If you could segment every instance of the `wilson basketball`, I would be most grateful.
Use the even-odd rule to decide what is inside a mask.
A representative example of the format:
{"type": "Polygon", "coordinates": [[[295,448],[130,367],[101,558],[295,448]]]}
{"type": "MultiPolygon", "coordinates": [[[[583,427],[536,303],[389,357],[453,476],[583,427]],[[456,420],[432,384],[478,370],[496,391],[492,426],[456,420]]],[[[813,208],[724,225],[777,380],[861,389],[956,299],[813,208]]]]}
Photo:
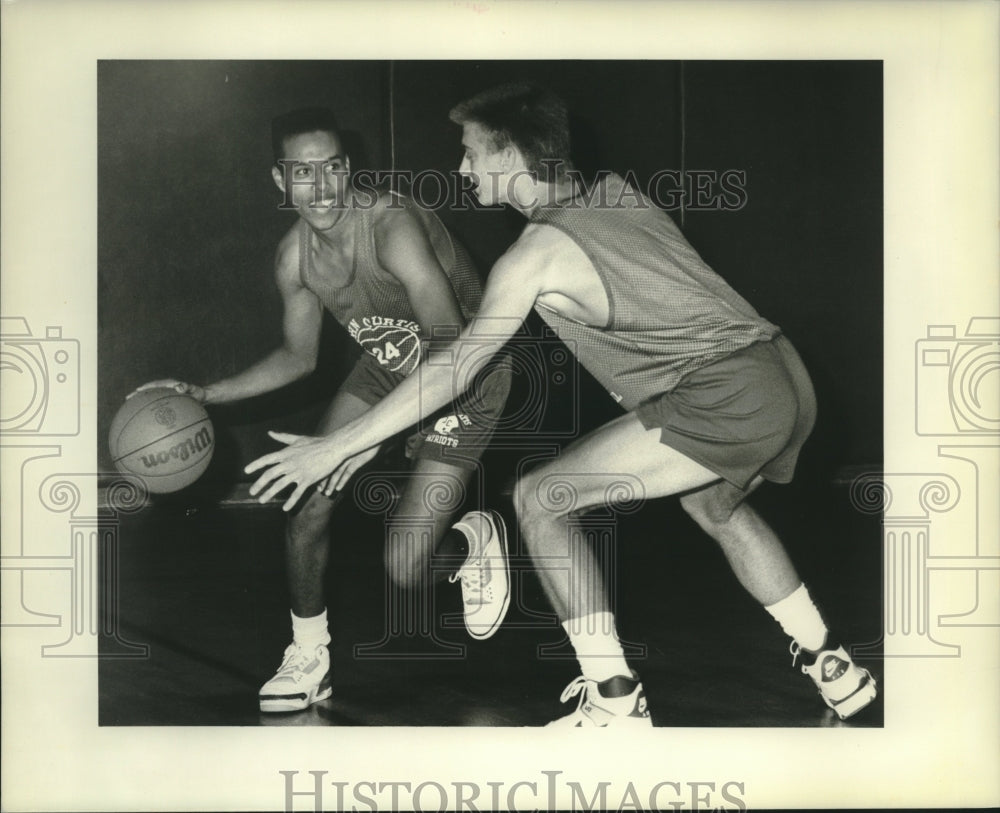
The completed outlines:
{"type": "Polygon", "coordinates": [[[140,476],[151,493],[171,493],[190,485],[208,468],[214,449],[214,429],[206,410],[197,400],[168,388],[157,388],[143,391],[125,401],[112,421],[109,440],[111,454],[118,471],[140,476]]]}

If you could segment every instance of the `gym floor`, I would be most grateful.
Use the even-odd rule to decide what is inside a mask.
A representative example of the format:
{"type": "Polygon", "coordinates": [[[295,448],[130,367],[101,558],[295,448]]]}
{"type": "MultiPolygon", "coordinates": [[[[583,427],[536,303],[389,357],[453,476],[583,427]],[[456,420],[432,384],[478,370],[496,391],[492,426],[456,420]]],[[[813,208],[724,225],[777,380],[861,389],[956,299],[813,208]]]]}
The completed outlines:
{"type": "MultiPolygon", "coordinates": [[[[579,669],[522,551],[510,512],[496,499],[511,529],[513,599],[506,621],[493,638],[482,642],[469,638],[462,627],[460,587],[444,580],[435,588],[428,624],[406,630],[387,620],[385,578],[381,559],[384,517],[341,504],[327,584],[334,696],[302,713],[261,714],[256,692],[277,667],[291,635],[282,548],[285,517],[277,504],[225,503],[178,494],[112,521],[117,550],[113,595],[108,596],[99,677],[101,726],[538,726],[575,709],[576,699],[562,707],[558,695],[579,669]]],[[[846,644],[865,646],[855,659],[878,680],[880,699],[845,723],[824,705],[811,681],[792,666],[787,639],[774,622],[739,586],[718,550],[671,499],[652,501],[633,513],[595,516],[590,524],[612,552],[609,578],[621,636],[631,663],[642,677],[655,726],[679,727],[880,727],[884,692],[879,644],[881,624],[881,534],[878,517],[861,514],[851,506],[847,486],[763,486],[751,502],[780,534],[828,620],[846,644]]]]}

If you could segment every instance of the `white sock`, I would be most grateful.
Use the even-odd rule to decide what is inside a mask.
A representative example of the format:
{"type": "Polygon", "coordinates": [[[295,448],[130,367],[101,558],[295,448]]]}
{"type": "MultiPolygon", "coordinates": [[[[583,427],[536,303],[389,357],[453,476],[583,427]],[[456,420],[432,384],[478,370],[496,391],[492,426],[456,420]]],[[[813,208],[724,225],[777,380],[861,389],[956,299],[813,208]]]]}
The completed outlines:
{"type": "Polygon", "coordinates": [[[828,630],[805,585],[801,583],[798,588],[785,598],[765,608],[778,622],[785,633],[794,639],[800,646],[813,651],[820,651],[826,642],[828,630]]]}
{"type": "Polygon", "coordinates": [[[587,679],[601,682],[617,675],[631,676],[631,672],[628,666],[616,632],[612,612],[601,612],[564,621],[562,625],[566,631],[577,655],[583,674],[587,679]]]}
{"type": "Polygon", "coordinates": [[[293,631],[293,642],[305,648],[311,649],[319,645],[329,645],[331,638],[328,627],[327,612],[325,608],[320,615],[306,618],[301,618],[290,612],[293,631]]]}

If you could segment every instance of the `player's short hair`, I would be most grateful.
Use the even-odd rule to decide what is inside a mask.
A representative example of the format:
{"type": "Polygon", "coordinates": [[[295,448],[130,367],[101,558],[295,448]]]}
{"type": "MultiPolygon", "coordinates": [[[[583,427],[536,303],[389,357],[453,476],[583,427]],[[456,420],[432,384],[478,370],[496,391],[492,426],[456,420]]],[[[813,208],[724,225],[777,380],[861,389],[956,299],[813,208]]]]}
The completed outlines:
{"type": "Polygon", "coordinates": [[[305,133],[320,132],[329,132],[340,138],[339,126],[332,110],[325,107],[303,107],[285,113],[275,117],[272,121],[271,131],[272,135],[272,146],[275,164],[284,156],[284,143],[287,138],[305,133]]]}
{"type": "Polygon", "coordinates": [[[487,131],[491,148],[494,152],[513,144],[521,153],[529,171],[546,181],[556,180],[548,174],[553,167],[557,176],[571,168],[570,151],[569,116],[565,102],[554,93],[533,83],[518,82],[503,85],[480,93],[454,107],[448,117],[457,124],[475,123],[487,131]]]}

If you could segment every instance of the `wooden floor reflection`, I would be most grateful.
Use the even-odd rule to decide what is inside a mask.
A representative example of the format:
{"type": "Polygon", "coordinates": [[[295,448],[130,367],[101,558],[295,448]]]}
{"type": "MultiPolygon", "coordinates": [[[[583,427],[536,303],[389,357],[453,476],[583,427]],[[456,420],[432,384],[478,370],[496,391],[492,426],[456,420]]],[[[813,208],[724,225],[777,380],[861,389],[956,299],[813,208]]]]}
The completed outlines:
{"type": "MultiPolygon", "coordinates": [[[[489,641],[472,641],[461,627],[459,588],[445,581],[435,589],[429,628],[394,636],[386,617],[386,587],[381,564],[382,519],[343,508],[328,579],[334,697],[298,714],[260,714],[255,692],[277,667],[290,636],[282,547],[284,515],[276,507],[196,505],[175,498],[147,508],[117,525],[118,552],[115,615],[104,620],[122,641],[149,645],[149,656],[108,658],[100,660],[100,724],[112,726],[538,726],[573,709],[558,702],[562,687],[577,675],[577,666],[529,568],[516,569],[512,607],[503,628],[489,641]]],[[[618,519],[613,532],[613,581],[619,631],[642,678],[655,725],[674,727],[881,727],[884,684],[880,658],[870,656],[859,661],[879,679],[880,699],[844,724],[822,702],[810,680],[792,668],[786,637],[735,581],[718,550],[669,499],[618,519]]],[[[869,644],[879,641],[881,618],[881,549],[879,520],[852,510],[844,487],[806,496],[789,486],[764,489],[755,504],[781,533],[814,594],[848,643],[869,644]]]]}

